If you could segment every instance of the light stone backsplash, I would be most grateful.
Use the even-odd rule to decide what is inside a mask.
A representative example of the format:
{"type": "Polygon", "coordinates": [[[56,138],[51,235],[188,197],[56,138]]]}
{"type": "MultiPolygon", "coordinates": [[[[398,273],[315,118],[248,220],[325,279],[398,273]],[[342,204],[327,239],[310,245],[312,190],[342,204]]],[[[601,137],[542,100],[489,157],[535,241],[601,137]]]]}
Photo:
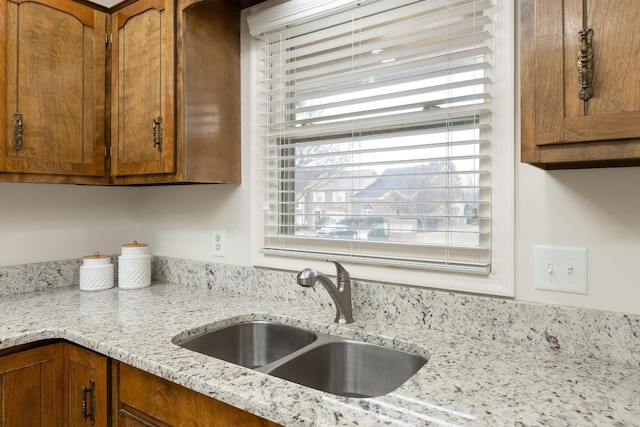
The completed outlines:
{"type": "Polygon", "coordinates": [[[75,259],[73,260],[55,261],[49,262],[19,265],[0,267],[0,297],[14,294],[37,291],[62,287],[73,285],[79,285],[79,268],[83,260],[75,259]]]}
{"type": "MultiPolygon", "coordinates": [[[[0,266],[0,297],[15,294],[45,290],[70,286],[79,286],[79,275],[80,267],[83,263],[82,259],[72,259],[70,260],[64,260],[9,266],[0,266]]],[[[115,278],[117,281],[117,256],[113,255],[111,259],[114,266],[114,272],[115,278]]]]}
{"type": "MultiPolygon", "coordinates": [[[[375,327],[376,323],[394,324],[399,327],[456,333],[482,341],[493,341],[521,346],[532,350],[584,356],[627,363],[640,367],[640,316],[571,307],[534,304],[507,299],[446,292],[354,280],[352,285],[354,314],[356,321],[375,327]]],[[[152,263],[152,280],[202,288],[233,294],[251,296],[258,300],[263,299],[283,301],[296,305],[315,305],[332,320],[334,313],[333,304],[328,294],[321,286],[306,288],[297,285],[295,279],[296,273],[166,257],[154,257],[152,263]]],[[[0,297],[11,294],[38,291],[67,286],[78,286],[80,260],[69,260],[5,267],[0,267],[0,297]]]]}

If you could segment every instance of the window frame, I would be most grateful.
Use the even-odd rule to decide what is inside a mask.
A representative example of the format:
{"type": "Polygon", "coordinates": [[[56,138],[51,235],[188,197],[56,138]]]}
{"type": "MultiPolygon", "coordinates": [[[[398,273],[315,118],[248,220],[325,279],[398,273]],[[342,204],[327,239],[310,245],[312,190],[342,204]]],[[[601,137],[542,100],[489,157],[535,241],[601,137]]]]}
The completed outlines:
{"type": "MultiPolygon", "coordinates": [[[[492,149],[492,266],[491,273],[487,276],[409,268],[401,268],[359,263],[349,263],[348,259],[342,261],[355,280],[376,281],[397,284],[505,296],[515,296],[514,278],[515,220],[515,146],[516,142],[515,121],[515,10],[513,3],[507,0],[494,0],[495,42],[494,62],[499,65],[493,69],[493,82],[494,96],[492,103],[494,117],[493,130],[495,140],[498,135],[507,140],[499,145],[500,150],[492,149]]],[[[259,133],[258,80],[260,41],[249,34],[246,17],[254,11],[285,3],[281,0],[270,0],[257,6],[243,10],[242,50],[243,66],[243,115],[242,120],[246,137],[242,143],[250,144],[251,157],[249,170],[251,218],[251,239],[250,260],[253,266],[295,271],[310,267],[333,275],[333,267],[322,260],[261,253],[264,213],[263,215],[264,198],[259,155],[263,140],[259,133]]]]}

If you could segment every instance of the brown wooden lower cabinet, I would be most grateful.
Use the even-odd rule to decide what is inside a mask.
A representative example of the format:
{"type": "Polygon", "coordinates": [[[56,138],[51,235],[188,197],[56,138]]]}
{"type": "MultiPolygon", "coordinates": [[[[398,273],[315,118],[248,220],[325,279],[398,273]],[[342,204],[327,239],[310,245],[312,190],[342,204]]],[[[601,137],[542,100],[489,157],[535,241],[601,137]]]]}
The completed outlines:
{"type": "Polygon", "coordinates": [[[0,357],[0,426],[62,426],[64,418],[64,394],[56,391],[63,390],[63,362],[61,357],[63,350],[62,343],[22,351],[0,357]]]}
{"type": "Polygon", "coordinates": [[[274,427],[279,425],[272,422],[201,394],[123,363],[114,362],[112,369],[112,391],[113,425],[119,427],[160,426],[204,426],[208,427],[255,426],[274,427]]]}
{"type": "Polygon", "coordinates": [[[93,426],[104,427],[108,426],[107,394],[107,358],[98,354],[64,342],[58,342],[35,347],[31,346],[7,350],[3,350],[0,360],[0,426],[71,426],[90,425],[93,420],[93,426]]]}
{"type": "Polygon", "coordinates": [[[165,426],[185,426],[210,427],[252,426],[275,427],[277,424],[120,362],[110,361],[104,356],[66,342],[50,342],[0,350],[0,426],[40,426],[47,427],[78,426],[114,427],[165,426]]]}
{"type": "Polygon", "coordinates": [[[74,426],[91,425],[95,427],[107,427],[109,423],[108,402],[108,383],[107,358],[103,356],[70,344],[65,344],[64,348],[65,372],[66,381],[63,383],[68,387],[67,396],[68,421],[67,426],[74,426]]]}

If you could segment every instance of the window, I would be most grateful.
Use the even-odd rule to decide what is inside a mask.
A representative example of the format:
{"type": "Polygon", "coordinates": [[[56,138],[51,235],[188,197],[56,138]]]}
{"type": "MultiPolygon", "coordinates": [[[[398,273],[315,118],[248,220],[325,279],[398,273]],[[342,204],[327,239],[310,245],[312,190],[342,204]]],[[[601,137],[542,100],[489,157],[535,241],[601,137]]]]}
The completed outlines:
{"type": "MultiPolygon", "coordinates": [[[[259,98],[262,178],[262,219],[260,251],[266,257],[337,259],[369,266],[396,266],[411,272],[433,272],[437,275],[421,276],[422,284],[445,272],[471,282],[495,280],[497,249],[511,244],[498,225],[512,228],[513,207],[508,206],[513,187],[513,127],[513,89],[513,11],[489,0],[429,0],[311,1],[291,0],[249,15],[250,32],[259,37],[259,98]],[[350,239],[327,239],[313,227],[329,224],[355,230],[350,239]],[[496,36],[503,20],[511,33],[505,41],[496,36]],[[333,194],[328,199],[308,198],[309,194],[333,194]],[[509,58],[502,67],[497,66],[503,55],[509,58]],[[510,180],[497,181],[504,173],[510,180]]],[[[493,285],[453,285],[460,289],[511,295],[513,283],[493,285]]]]}

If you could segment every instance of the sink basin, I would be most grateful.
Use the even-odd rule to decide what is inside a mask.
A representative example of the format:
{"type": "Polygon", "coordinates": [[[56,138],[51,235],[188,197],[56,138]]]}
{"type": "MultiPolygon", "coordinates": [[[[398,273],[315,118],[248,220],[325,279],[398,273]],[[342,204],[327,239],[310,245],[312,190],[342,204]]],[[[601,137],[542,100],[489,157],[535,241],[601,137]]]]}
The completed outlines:
{"type": "Polygon", "coordinates": [[[252,321],[239,323],[175,343],[179,346],[235,364],[254,369],[268,364],[284,357],[308,345],[317,339],[317,335],[309,331],[295,327],[266,321],[252,321]]]}
{"type": "Polygon", "coordinates": [[[348,340],[341,340],[320,345],[293,358],[270,371],[268,374],[309,387],[342,396],[353,397],[373,397],[386,394],[396,389],[412,376],[426,363],[427,359],[420,355],[367,343],[348,340]]]}
{"type": "Polygon", "coordinates": [[[361,398],[384,395],[396,389],[417,372],[427,361],[426,357],[405,351],[322,333],[316,333],[293,326],[267,321],[256,320],[237,323],[196,336],[183,339],[184,334],[174,337],[173,343],[181,347],[293,382],[308,387],[341,396],[361,398]]]}

